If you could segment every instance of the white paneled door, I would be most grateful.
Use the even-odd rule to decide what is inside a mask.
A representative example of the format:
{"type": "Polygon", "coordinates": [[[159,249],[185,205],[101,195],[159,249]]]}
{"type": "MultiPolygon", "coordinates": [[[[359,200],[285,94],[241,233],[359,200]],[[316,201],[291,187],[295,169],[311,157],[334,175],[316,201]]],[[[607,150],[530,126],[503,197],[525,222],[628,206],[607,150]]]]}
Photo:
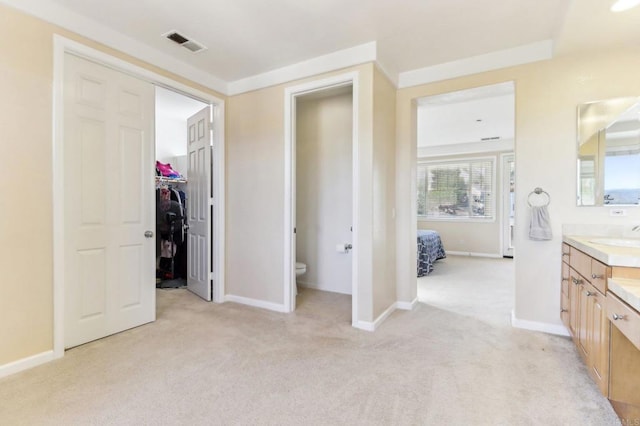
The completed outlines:
{"type": "Polygon", "coordinates": [[[211,107],[206,107],[188,119],[187,125],[188,155],[188,174],[187,214],[189,227],[187,236],[188,244],[188,257],[187,288],[195,294],[208,301],[212,300],[212,289],[211,254],[210,238],[212,225],[212,216],[213,204],[211,176],[212,156],[211,107]]]}
{"type": "Polygon", "coordinates": [[[155,231],[153,175],[154,153],[154,89],[151,84],[114,70],[66,53],[65,57],[64,104],[64,277],[65,347],[69,348],[155,320],[155,240],[151,231],[155,231]]]}

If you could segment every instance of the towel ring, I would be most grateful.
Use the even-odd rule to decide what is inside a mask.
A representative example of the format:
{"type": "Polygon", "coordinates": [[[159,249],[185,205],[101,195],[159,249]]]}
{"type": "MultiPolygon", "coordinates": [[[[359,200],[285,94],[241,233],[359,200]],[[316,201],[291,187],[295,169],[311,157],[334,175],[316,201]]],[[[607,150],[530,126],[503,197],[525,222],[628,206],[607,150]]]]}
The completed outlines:
{"type": "Polygon", "coordinates": [[[532,198],[531,198],[534,194],[537,195],[545,195],[547,199],[546,203],[537,205],[536,206],[548,206],[550,203],[550,195],[540,187],[536,187],[532,192],[530,192],[527,198],[527,202],[530,207],[534,207],[531,202],[532,198]]]}

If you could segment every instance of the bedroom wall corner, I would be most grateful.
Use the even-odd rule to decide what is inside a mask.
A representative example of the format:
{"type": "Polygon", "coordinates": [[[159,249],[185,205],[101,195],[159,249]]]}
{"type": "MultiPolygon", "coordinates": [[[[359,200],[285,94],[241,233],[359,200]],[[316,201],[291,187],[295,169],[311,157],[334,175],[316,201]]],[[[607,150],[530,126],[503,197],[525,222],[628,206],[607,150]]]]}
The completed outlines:
{"type": "Polygon", "coordinates": [[[417,210],[416,201],[412,194],[416,193],[417,125],[417,103],[406,92],[399,90],[396,94],[396,134],[395,157],[396,181],[395,201],[396,253],[395,272],[397,301],[404,306],[413,306],[417,298],[417,253],[415,249],[417,230],[417,210]]]}
{"type": "Polygon", "coordinates": [[[397,294],[395,270],[396,248],[395,206],[396,179],[395,151],[396,127],[395,111],[396,107],[396,89],[384,74],[374,67],[373,76],[373,245],[373,317],[377,318],[397,301],[397,294]]]}

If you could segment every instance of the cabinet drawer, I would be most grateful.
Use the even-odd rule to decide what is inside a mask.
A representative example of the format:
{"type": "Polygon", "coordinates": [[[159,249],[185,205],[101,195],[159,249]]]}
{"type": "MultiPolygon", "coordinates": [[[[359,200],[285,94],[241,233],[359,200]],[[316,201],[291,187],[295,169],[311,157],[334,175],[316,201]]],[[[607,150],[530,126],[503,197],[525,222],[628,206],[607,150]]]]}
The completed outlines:
{"type": "Polygon", "coordinates": [[[573,247],[570,247],[570,266],[575,270],[581,275],[589,280],[591,277],[591,257],[573,247]]]}
{"type": "Polygon", "coordinates": [[[606,265],[594,259],[591,259],[591,274],[587,277],[594,286],[600,291],[604,294],[607,288],[607,279],[610,275],[610,268],[606,265]]]}
{"type": "Polygon", "coordinates": [[[609,292],[606,298],[607,317],[612,323],[616,327],[626,336],[633,345],[640,349],[640,313],[634,310],[627,305],[614,294],[609,292]]]}
{"type": "Polygon", "coordinates": [[[562,261],[565,263],[569,264],[570,258],[570,247],[568,244],[564,243],[562,245],[562,261]]]}

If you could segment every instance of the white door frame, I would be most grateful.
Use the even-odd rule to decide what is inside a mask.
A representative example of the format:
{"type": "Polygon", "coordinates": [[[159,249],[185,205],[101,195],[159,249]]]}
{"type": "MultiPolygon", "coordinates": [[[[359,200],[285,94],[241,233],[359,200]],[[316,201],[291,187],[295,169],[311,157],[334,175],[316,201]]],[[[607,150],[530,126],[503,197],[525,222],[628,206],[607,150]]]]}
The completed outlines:
{"type": "MultiPolygon", "coordinates": [[[[509,235],[511,231],[509,228],[509,215],[510,211],[509,198],[509,190],[508,186],[510,183],[510,177],[506,170],[506,166],[508,158],[512,157],[515,165],[515,153],[512,152],[500,154],[501,194],[500,234],[501,257],[508,255],[507,250],[510,244],[509,235]]],[[[512,246],[510,255],[513,256],[514,249],[512,246]]],[[[514,213],[514,222],[515,220],[515,211],[514,213]]]]}
{"type": "Polygon", "coordinates": [[[214,145],[219,148],[214,164],[214,175],[215,189],[219,195],[219,200],[214,228],[214,244],[212,248],[216,254],[214,260],[214,272],[218,285],[214,290],[214,302],[222,303],[224,298],[224,269],[225,213],[224,202],[225,198],[224,141],[224,100],[118,58],[56,34],[54,38],[53,55],[53,107],[52,111],[53,135],[52,145],[53,227],[53,340],[54,358],[61,358],[64,354],[64,238],[65,234],[64,223],[64,204],[65,196],[63,168],[64,150],[64,61],[65,53],[70,53],[128,74],[140,79],[199,99],[212,105],[213,109],[214,145]]]}
{"type": "Polygon", "coordinates": [[[358,246],[359,180],[358,132],[359,124],[359,72],[353,72],[347,73],[286,88],[285,93],[285,123],[284,127],[285,135],[285,158],[284,165],[285,169],[284,226],[284,312],[292,312],[295,308],[295,294],[296,290],[295,269],[295,237],[293,221],[295,217],[295,192],[296,178],[295,174],[296,148],[296,99],[300,96],[328,89],[344,86],[352,86],[352,214],[352,325],[358,325],[358,258],[360,251],[358,246]]]}

